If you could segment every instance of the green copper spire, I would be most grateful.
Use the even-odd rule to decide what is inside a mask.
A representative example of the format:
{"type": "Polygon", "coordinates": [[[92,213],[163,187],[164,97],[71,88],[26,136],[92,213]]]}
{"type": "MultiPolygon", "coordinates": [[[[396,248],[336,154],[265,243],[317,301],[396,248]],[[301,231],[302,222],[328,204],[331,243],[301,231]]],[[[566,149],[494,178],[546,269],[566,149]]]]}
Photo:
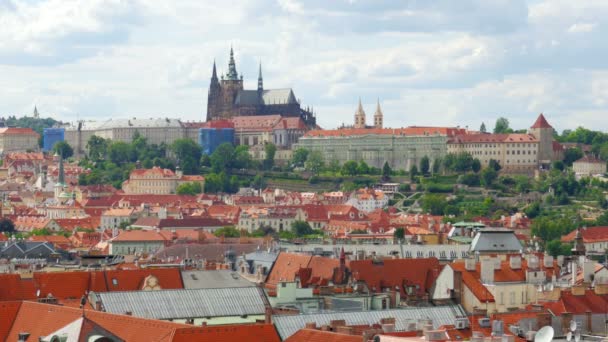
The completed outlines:
{"type": "Polygon", "coordinates": [[[236,68],[234,57],[234,55],[232,47],[231,46],[230,53],[230,57],[228,73],[227,72],[226,79],[229,80],[238,80],[238,74],[236,68]]]}
{"type": "Polygon", "coordinates": [[[63,160],[63,156],[61,154],[59,157],[59,166],[58,179],[58,183],[64,185],[65,183],[65,177],[63,160]]]}

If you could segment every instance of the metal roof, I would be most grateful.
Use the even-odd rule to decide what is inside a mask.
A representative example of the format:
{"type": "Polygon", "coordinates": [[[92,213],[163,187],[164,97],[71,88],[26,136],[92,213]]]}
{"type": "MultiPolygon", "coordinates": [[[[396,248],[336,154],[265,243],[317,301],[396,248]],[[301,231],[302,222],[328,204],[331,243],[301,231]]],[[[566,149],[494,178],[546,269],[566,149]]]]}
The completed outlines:
{"type": "Polygon", "coordinates": [[[292,89],[288,88],[284,89],[273,89],[263,90],[262,93],[261,104],[257,90],[243,90],[239,91],[235,100],[235,103],[239,105],[257,105],[262,104],[266,105],[283,104],[293,104],[298,103],[293,93],[292,89]]]}
{"type": "Polygon", "coordinates": [[[475,252],[489,252],[493,253],[500,252],[516,252],[522,250],[523,246],[517,238],[513,230],[502,228],[483,228],[477,233],[473,239],[470,246],[470,251],[475,252]]]}
{"type": "Polygon", "coordinates": [[[247,287],[252,287],[256,285],[242,277],[236,272],[229,270],[207,270],[203,271],[182,271],[182,280],[186,289],[203,289],[224,288],[247,287]]]}
{"type": "Polygon", "coordinates": [[[263,290],[257,287],[243,287],[239,288],[190,289],[182,290],[138,291],[94,293],[106,312],[117,314],[124,314],[128,312],[137,317],[155,319],[174,319],[255,315],[264,315],[267,301],[263,290]]]}
{"type": "Polygon", "coordinates": [[[399,309],[346,312],[324,313],[319,313],[299,315],[277,315],[273,316],[273,321],[280,336],[284,340],[295,333],[300,329],[305,328],[306,323],[315,322],[318,326],[325,325],[329,325],[332,320],[345,320],[347,325],[369,325],[379,323],[382,318],[395,318],[395,330],[400,331],[405,331],[409,322],[416,322],[420,319],[431,319],[435,329],[443,325],[454,324],[456,317],[462,316],[466,316],[466,314],[460,305],[449,305],[451,306],[427,307],[415,307],[399,309]]]}

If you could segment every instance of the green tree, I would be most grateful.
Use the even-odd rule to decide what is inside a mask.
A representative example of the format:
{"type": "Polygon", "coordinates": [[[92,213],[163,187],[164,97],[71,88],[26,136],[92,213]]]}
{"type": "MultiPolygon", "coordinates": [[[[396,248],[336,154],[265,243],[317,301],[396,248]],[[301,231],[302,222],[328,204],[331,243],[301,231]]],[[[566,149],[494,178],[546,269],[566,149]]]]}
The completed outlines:
{"type": "Polygon", "coordinates": [[[239,237],[241,236],[241,232],[239,230],[232,226],[227,226],[218,229],[213,232],[214,235],[218,237],[239,237]]]}
{"type": "Polygon", "coordinates": [[[430,162],[429,157],[425,155],[425,156],[422,157],[420,161],[420,172],[424,175],[428,175],[430,168],[430,162]]]}
{"type": "Polygon", "coordinates": [[[491,187],[493,183],[496,179],[498,174],[497,173],[493,168],[487,167],[483,169],[481,173],[481,177],[482,185],[487,188],[491,187]]]}
{"type": "Polygon", "coordinates": [[[294,232],[297,236],[301,237],[302,236],[313,234],[314,232],[308,222],[296,220],[296,221],[292,222],[291,227],[292,232],[294,232]]]}
{"type": "Polygon", "coordinates": [[[512,131],[509,126],[509,120],[503,117],[499,117],[495,123],[494,134],[510,133],[512,131]]]}
{"type": "MultiPolygon", "coordinates": [[[[249,152],[249,146],[245,145],[238,145],[234,150],[232,160],[229,164],[230,167],[237,169],[249,169],[252,165],[252,160],[251,156],[249,152]]],[[[274,161],[274,155],[273,158],[274,161]]]]}
{"type": "Polygon", "coordinates": [[[309,154],[309,150],[302,148],[298,148],[293,152],[292,161],[292,166],[295,167],[304,167],[304,165],[306,161],[309,154]]]}
{"type": "Polygon", "coordinates": [[[365,175],[370,173],[370,169],[367,163],[363,160],[361,160],[358,165],[356,169],[357,170],[357,174],[365,175]]]}
{"type": "Polygon", "coordinates": [[[541,212],[541,206],[539,201],[536,201],[532,203],[524,210],[524,212],[528,218],[533,219],[537,217],[541,212]]]}
{"type": "Polygon", "coordinates": [[[14,224],[10,219],[6,218],[2,218],[1,220],[0,218],[0,232],[8,233],[12,233],[15,232],[15,228],[14,224]]]}
{"type": "Polygon", "coordinates": [[[170,148],[177,158],[179,162],[179,165],[184,173],[185,174],[198,174],[200,171],[199,163],[202,155],[202,150],[200,146],[192,140],[185,138],[175,140],[171,145],[170,148]]]}
{"type": "Polygon", "coordinates": [[[177,186],[176,193],[179,195],[196,195],[202,193],[203,190],[200,182],[187,182],[181,184],[177,186]]]}
{"type": "Polygon", "coordinates": [[[264,168],[264,169],[269,170],[274,166],[274,161],[277,148],[273,143],[266,143],[264,147],[265,151],[265,158],[263,162],[264,168]]]}
{"type": "Polygon", "coordinates": [[[480,128],[480,132],[485,133],[487,132],[486,126],[484,122],[482,122],[480,128]]]}
{"type": "Polygon", "coordinates": [[[460,172],[466,172],[472,170],[473,158],[470,153],[463,152],[455,155],[455,157],[452,166],[453,171],[460,172]]]}
{"type": "Polygon", "coordinates": [[[410,176],[410,180],[413,181],[415,180],[417,175],[418,175],[418,168],[414,163],[410,168],[409,173],[410,176]]]}
{"type": "Polygon", "coordinates": [[[433,215],[443,215],[446,207],[448,204],[444,196],[436,194],[425,194],[421,199],[421,205],[424,212],[429,213],[433,215]]]}
{"type": "Polygon", "coordinates": [[[307,159],[305,163],[305,168],[310,171],[315,175],[319,173],[322,169],[324,166],[324,161],[323,156],[320,151],[314,151],[310,153],[309,152],[307,159]]]}
{"type": "Polygon", "coordinates": [[[481,163],[479,159],[475,158],[472,162],[471,164],[471,168],[474,173],[478,173],[480,171],[481,167],[481,163]]]}
{"type": "Polygon", "coordinates": [[[122,165],[122,164],[136,161],[136,157],[132,148],[131,145],[126,143],[122,141],[113,141],[109,146],[108,151],[108,155],[110,160],[114,163],[118,165],[122,165]]]}
{"type": "Polygon", "coordinates": [[[230,143],[223,143],[217,147],[215,151],[211,154],[210,159],[211,167],[213,172],[217,173],[228,170],[231,164],[232,159],[234,154],[234,146],[230,143]]]}
{"type": "Polygon", "coordinates": [[[53,152],[56,153],[61,156],[65,159],[72,157],[74,152],[72,148],[68,143],[64,141],[61,141],[56,143],[53,147],[53,152]]]}
{"type": "Polygon", "coordinates": [[[386,180],[390,179],[390,176],[392,171],[388,163],[388,161],[385,161],[385,162],[382,169],[382,176],[384,180],[386,180]]]}
{"type": "Polygon", "coordinates": [[[581,149],[577,147],[578,148],[567,148],[564,152],[564,164],[568,166],[572,166],[572,163],[577,160],[583,157],[583,153],[581,149]]]}
{"type": "Polygon", "coordinates": [[[556,257],[560,255],[568,256],[572,253],[571,252],[572,245],[567,243],[562,243],[559,239],[555,239],[550,241],[546,244],[545,248],[548,254],[553,256],[556,257]]]}
{"type": "Polygon", "coordinates": [[[441,158],[437,157],[433,162],[432,167],[432,173],[435,174],[439,174],[441,166],[442,163],[441,158]]]}
{"type": "Polygon", "coordinates": [[[355,160],[350,160],[345,162],[342,166],[341,171],[342,174],[345,175],[353,176],[357,174],[357,170],[358,164],[355,160]]]}
{"type": "Polygon", "coordinates": [[[405,230],[403,227],[399,227],[394,230],[394,239],[399,240],[403,240],[405,236],[405,230]]]}
{"type": "Polygon", "coordinates": [[[499,171],[501,170],[501,166],[499,162],[500,161],[498,161],[494,159],[490,159],[489,162],[488,167],[493,169],[498,172],[499,171]]]}

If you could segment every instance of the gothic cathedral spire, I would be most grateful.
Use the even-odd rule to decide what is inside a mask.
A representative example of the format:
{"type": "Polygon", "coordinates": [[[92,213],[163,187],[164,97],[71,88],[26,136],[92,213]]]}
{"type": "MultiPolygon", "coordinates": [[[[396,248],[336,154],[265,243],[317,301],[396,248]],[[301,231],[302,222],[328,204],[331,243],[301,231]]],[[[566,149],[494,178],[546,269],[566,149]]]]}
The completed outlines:
{"type": "Polygon", "coordinates": [[[211,79],[212,83],[218,81],[217,75],[216,64],[215,60],[214,58],[213,64],[212,75],[211,79]]]}
{"type": "Polygon", "coordinates": [[[262,69],[261,62],[260,60],[259,67],[258,85],[258,92],[262,92],[263,90],[263,84],[262,69]]]}
{"type": "Polygon", "coordinates": [[[233,49],[231,46],[230,52],[230,56],[228,72],[226,76],[227,81],[228,80],[238,80],[238,74],[236,68],[234,57],[233,49]]]}

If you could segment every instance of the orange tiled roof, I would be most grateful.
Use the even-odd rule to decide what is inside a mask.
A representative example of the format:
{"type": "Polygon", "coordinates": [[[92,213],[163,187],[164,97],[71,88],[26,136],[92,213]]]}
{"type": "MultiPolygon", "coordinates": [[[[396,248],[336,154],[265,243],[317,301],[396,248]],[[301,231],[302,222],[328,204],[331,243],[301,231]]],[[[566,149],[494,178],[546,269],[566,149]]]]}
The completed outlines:
{"type": "Polygon", "coordinates": [[[342,334],[334,332],[328,331],[324,331],[313,329],[301,329],[286,339],[285,342],[358,342],[362,341],[362,337],[358,335],[354,335],[342,334]]]}
{"type": "Polygon", "coordinates": [[[0,128],[0,135],[29,135],[38,136],[40,135],[30,128],[26,128],[8,127],[3,127],[5,128],[0,128]]]}
{"type": "Polygon", "coordinates": [[[127,230],[129,231],[124,231],[112,240],[113,242],[134,241],[164,241],[168,240],[164,236],[155,230],[145,231],[147,230],[127,230]]]}
{"type": "MultiPolygon", "coordinates": [[[[584,243],[603,242],[608,241],[608,226],[598,226],[596,227],[589,227],[585,229],[580,229],[581,234],[584,243]]],[[[573,241],[576,235],[577,229],[562,237],[562,242],[569,242],[573,241]]]]}
{"type": "Polygon", "coordinates": [[[238,325],[226,325],[202,327],[182,328],[178,329],[175,333],[172,340],[174,342],[207,341],[238,342],[250,341],[255,342],[279,342],[280,339],[273,324],[248,324],[238,325]]]}
{"type": "Polygon", "coordinates": [[[473,143],[490,143],[494,142],[501,143],[517,142],[528,143],[534,143],[539,142],[537,138],[530,134],[487,134],[484,133],[480,134],[469,134],[459,135],[454,137],[447,142],[452,144],[473,143]]]}
{"type": "Polygon", "coordinates": [[[466,129],[451,127],[424,127],[410,126],[412,127],[400,128],[353,128],[329,130],[313,130],[306,133],[304,137],[340,137],[372,135],[393,135],[397,136],[401,135],[410,136],[438,135],[447,136],[453,136],[459,134],[466,134],[466,129]]]}

